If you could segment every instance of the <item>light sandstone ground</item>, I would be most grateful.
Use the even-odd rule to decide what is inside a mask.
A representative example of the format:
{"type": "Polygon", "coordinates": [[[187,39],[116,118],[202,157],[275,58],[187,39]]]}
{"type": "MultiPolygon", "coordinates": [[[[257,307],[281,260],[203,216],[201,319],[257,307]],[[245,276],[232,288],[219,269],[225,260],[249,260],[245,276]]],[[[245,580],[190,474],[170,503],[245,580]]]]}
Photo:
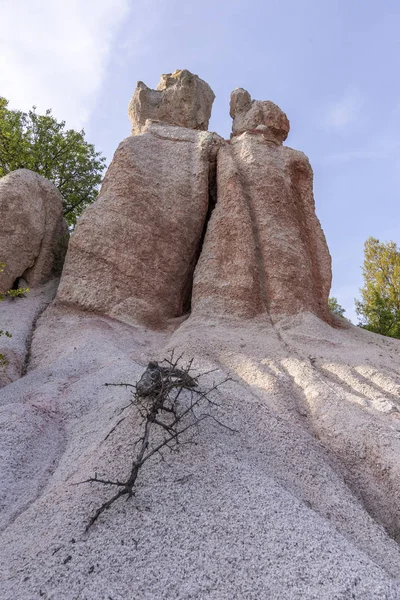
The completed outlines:
{"type": "Polygon", "coordinates": [[[173,334],[135,327],[98,315],[52,306],[40,317],[33,341],[30,368],[26,376],[1,390],[2,417],[3,529],[0,547],[0,573],[3,599],[38,598],[97,600],[131,598],[198,599],[313,599],[354,598],[358,600],[397,599],[399,595],[400,552],[394,538],[398,533],[398,490],[394,485],[400,435],[397,388],[400,384],[399,342],[354,329],[333,329],[310,314],[289,318],[276,329],[265,315],[253,321],[189,318],[173,334]],[[208,385],[229,373],[233,379],[219,391],[217,417],[238,431],[234,434],[211,421],[203,423],[193,443],[166,457],[169,465],[157,459],[141,473],[136,498],[113,505],[87,535],[84,531],[89,516],[109,494],[107,489],[93,485],[74,485],[95,473],[123,478],[139,431],[137,422],[128,417],[110,437],[105,440],[130,398],[127,389],[104,387],[107,382],[136,382],[150,359],[162,359],[172,348],[195,360],[195,370],[219,369],[206,377],[208,385]]]}
{"type": "Polygon", "coordinates": [[[4,272],[0,272],[0,291],[4,292],[10,288],[18,278],[23,277],[30,286],[36,286],[49,280],[56,272],[61,270],[68,241],[68,228],[63,218],[62,197],[54,185],[43,177],[27,169],[18,169],[0,179],[0,263],[5,264],[4,272]]]}
{"type": "Polygon", "coordinates": [[[9,338],[5,335],[0,337],[0,354],[7,356],[7,364],[0,369],[0,388],[19,378],[22,374],[29,357],[29,352],[32,332],[37,318],[53,299],[57,291],[58,279],[55,278],[29,291],[29,298],[13,298],[7,297],[0,305],[0,328],[9,331],[13,337],[9,338]]]}

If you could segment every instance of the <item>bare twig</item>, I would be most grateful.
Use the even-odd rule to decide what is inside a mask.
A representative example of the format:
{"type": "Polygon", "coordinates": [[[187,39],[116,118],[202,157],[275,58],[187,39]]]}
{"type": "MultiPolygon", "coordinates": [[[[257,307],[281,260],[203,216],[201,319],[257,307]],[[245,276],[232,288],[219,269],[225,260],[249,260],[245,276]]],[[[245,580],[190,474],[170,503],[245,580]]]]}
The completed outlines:
{"type": "MultiPolygon", "coordinates": [[[[102,513],[124,495],[128,499],[134,495],[134,489],[141,469],[146,462],[157,455],[166,463],[162,450],[175,451],[179,449],[182,437],[191,429],[198,426],[206,419],[211,418],[215,423],[231,432],[236,433],[234,429],[227,426],[210,413],[211,409],[219,405],[211,399],[211,394],[230,379],[225,379],[204,390],[198,388],[198,381],[201,376],[195,376],[191,374],[193,359],[185,366],[181,367],[182,355],[175,359],[173,350],[171,356],[160,364],[154,361],[150,363],[140,379],[135,385],[127,383],[104,384],[108,386],[121,386],[133,389],[130,403],[123,409],[132,408],[136,410],[142,421],[142,434],[134,442],[134,457],[131,462],[129,474],[125,481],[113,480],[96,476],[79,483],[95,483],[120,488],[117,492],[97,509],[90,519],[86,527],[86,532],[95,523],[102,513]],[[163,432],[162,440],[158,441],[160,432],[163,432]]],[[[105,442],[110,436],[128,416],[124,416],[114,425],[105,438],[105,442]]],[[[189,440],[184,439],[184,444],[189,440]]]]}

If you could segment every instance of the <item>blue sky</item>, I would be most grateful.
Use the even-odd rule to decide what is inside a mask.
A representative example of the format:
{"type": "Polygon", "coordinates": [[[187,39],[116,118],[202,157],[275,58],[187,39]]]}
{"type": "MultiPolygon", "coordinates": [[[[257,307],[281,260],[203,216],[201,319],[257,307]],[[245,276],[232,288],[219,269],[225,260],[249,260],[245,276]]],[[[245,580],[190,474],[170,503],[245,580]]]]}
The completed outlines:
{"type": "Polygon", "coordinates": [[[353,300],[362,284],[363,243],[369,235],[400,243],[400,172],[399,168],[400,144],[400,2],[393,0],[265,0],[195,1],[185,0],[3,0],[0,42],[0,93],[9,99],[11,107],[27,109],[35,103],[40,111],[50,107],[57,118],[66,120],[71,127],[84,127],[89,140],[110,160],[119,142],[130,133],[127,106],[138,79],[155,88],[162,73],[185,67],[208,81],[216,94],[210,128],[225,137],[230,135],[229,96],[234,87],[245,87],[255,99],[275,101],[287,114],[292,125],[286,145],[302,150],[309,156],[315,175],[314,189],[317,209],[333,259],[333,294],[346,309],[348,315],[355,320],[353,300]]]}

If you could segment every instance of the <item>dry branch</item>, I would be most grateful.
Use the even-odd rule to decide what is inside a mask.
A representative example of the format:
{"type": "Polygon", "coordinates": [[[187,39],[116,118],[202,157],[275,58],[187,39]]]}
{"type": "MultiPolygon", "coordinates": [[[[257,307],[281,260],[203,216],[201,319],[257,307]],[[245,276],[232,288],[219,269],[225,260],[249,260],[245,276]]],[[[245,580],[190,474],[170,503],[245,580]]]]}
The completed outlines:
{"type": "MultiPolygon", "coordinates": [[[[234,433],[235,431],[217,419],[210,411],[218,405],[210,397],[218,388],[230,379],[226,378],[204,390],[199,388],[198,381],[202,375],[195,376],[191,375],[193,359],[185,366],[181,366],[182,356],[175,359],[172,351],[170,359],[166,359],[161,363],[151,361],[136,385],[125,383],[105,384],[109,386],[121,386],[132,389],[130,403],[123,410],[130,408],[136,411],[141,420],[142,434],[133,444],[135,453],[130,466],[129,474],[125,481],[101,478],[96,475],[80,483],[95,483],[119,488],[117,492],[97,509],[90,519],[86,527],[87,532],[103,512],[109,508],[122,496],[133,497],[135,488],[140,471],[148,460],[157,455],[164,461],[163,450],[173,451],[177,449],[186,433],[206,419],[210,418],[219,425],[234,433]],[[163,438],[158,441],[161,433],[163,438]]],[[[106,436],[106,441],[126,418],[126,416],[118,421],[106,436]]]]}

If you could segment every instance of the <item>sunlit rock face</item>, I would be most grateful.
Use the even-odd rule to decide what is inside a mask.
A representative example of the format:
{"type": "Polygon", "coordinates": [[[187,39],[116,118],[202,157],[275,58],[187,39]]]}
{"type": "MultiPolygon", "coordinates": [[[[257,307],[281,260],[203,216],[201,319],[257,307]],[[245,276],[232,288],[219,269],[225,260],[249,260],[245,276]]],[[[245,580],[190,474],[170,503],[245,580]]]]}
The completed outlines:
{"type": "Polygon", "coordinates": [[[250,94],[245,90],[241,88],[237,88],[231,93],[230,108],[230,115],[233,119],[232,128],[232,136],[236,136],[248,131],[256,131],[264,134],[264,138],[276,143],[281,143],[286,140],[290,129],[289,121],[286,115],[277,105],[270,101],[262,101],[252,100],[250,94]]]}
{"type": "Polygon", "coordinates": [[[197,130],[207,130],[212,106],[215,96],[209,85],[197,76],[186,70],[177,70],[173,73],[162,75],[156,90],[148,88],[143,82],[139,81],[129,105],[128,112],[132,125],[132,134],[139,134],[143,132],[147,119],[155,120],[170,124],[197,130]]]}
{"type": "Polygon", "coordinates": [[[193,273],[200,249],[201,241],[209,206],[210,172],[215,164],[216,151],[222,139],[206,130],[214,96],[210,87],[197,76],[185,70],[162,76],[157,92],[139,83],[129,107],[134,134],[120,144],[105,177],[98,200],[83,213],[73,234],[58,294],[58,300],[86,309],[99,311],[128,322],[144,323],[154,328],[165,326],[168,320],[182,316],[190,307],[193,273]]]}
{"type": "Polygon", "coordinates": [[[178,317],[188,310],[190,299],[192,278],[209,203],[209,167],[211,154],[215,153],[216,136],[207,132],[199,132],[184,128],[148,122],[143,134],[125,139],[118,148],[104,180],[98,200],[83,213],[72,236],[58,295],[59,300],[77,305],[86,309],[100,311],[128,322],[135,321],[159,328],[170,318],[178,317]]]}
{"type": "Polygon", "coordinates": [[[156,328],[188,312],[250,318],[263,314],[274,319],[308,310],[326,321],[330,320],[327,304],[331,281],[331,261],[325,238],[315,213],[312,169],[305,154],[282,145],[289,132],[289,120],[281,109],[270,101],[253,101],[248,92],[240,88],[232,91],[230,108],[233,124],[231,142],[226,142],[215,134],[194,130],[207,126],[214,95],[207,84],[187,71],[177,71],[171,75],[163,75],[157,92],[138,85],[130,106],[134,134],[121,143],[108,170],[97,202],[85,211],[72,238],[58,296],[61,301],[130,321],[145,323],[156,328]]]}
{"type": "Polygon", "coordinates": [[[220,148],[217,161],[217,178],[218,200],[209,224],[202,253],[195,273],[193,293],[193,311],[209,310],[213,305],[225,314],[240,316],[252,316],[267,311],[272,318],[308,310],[323,319],[329,320],[327,305],[331,282],[331,259],[324,235],[315,212],[312,169],[307,158],[303,153],[281,145],[289,131],[289,122],[285,114],[272,102],[252,101],[247,91],[238,88],[231,95],[231,115],[233,119],[233,131],[231,142],[220,148]]]}
{"type": "Polygon", "coordinates": [[[68,240],[68,229],[63,216],[62,198],[56,187],[45,178],[27,169],[18,169],[0,179],[0,263],[5,264],[4,271],[0,273],[0,291],[3,292],[11,288],[16,280],[22,277],[32,287],[47,281],[62,267],[68,240]]]}

